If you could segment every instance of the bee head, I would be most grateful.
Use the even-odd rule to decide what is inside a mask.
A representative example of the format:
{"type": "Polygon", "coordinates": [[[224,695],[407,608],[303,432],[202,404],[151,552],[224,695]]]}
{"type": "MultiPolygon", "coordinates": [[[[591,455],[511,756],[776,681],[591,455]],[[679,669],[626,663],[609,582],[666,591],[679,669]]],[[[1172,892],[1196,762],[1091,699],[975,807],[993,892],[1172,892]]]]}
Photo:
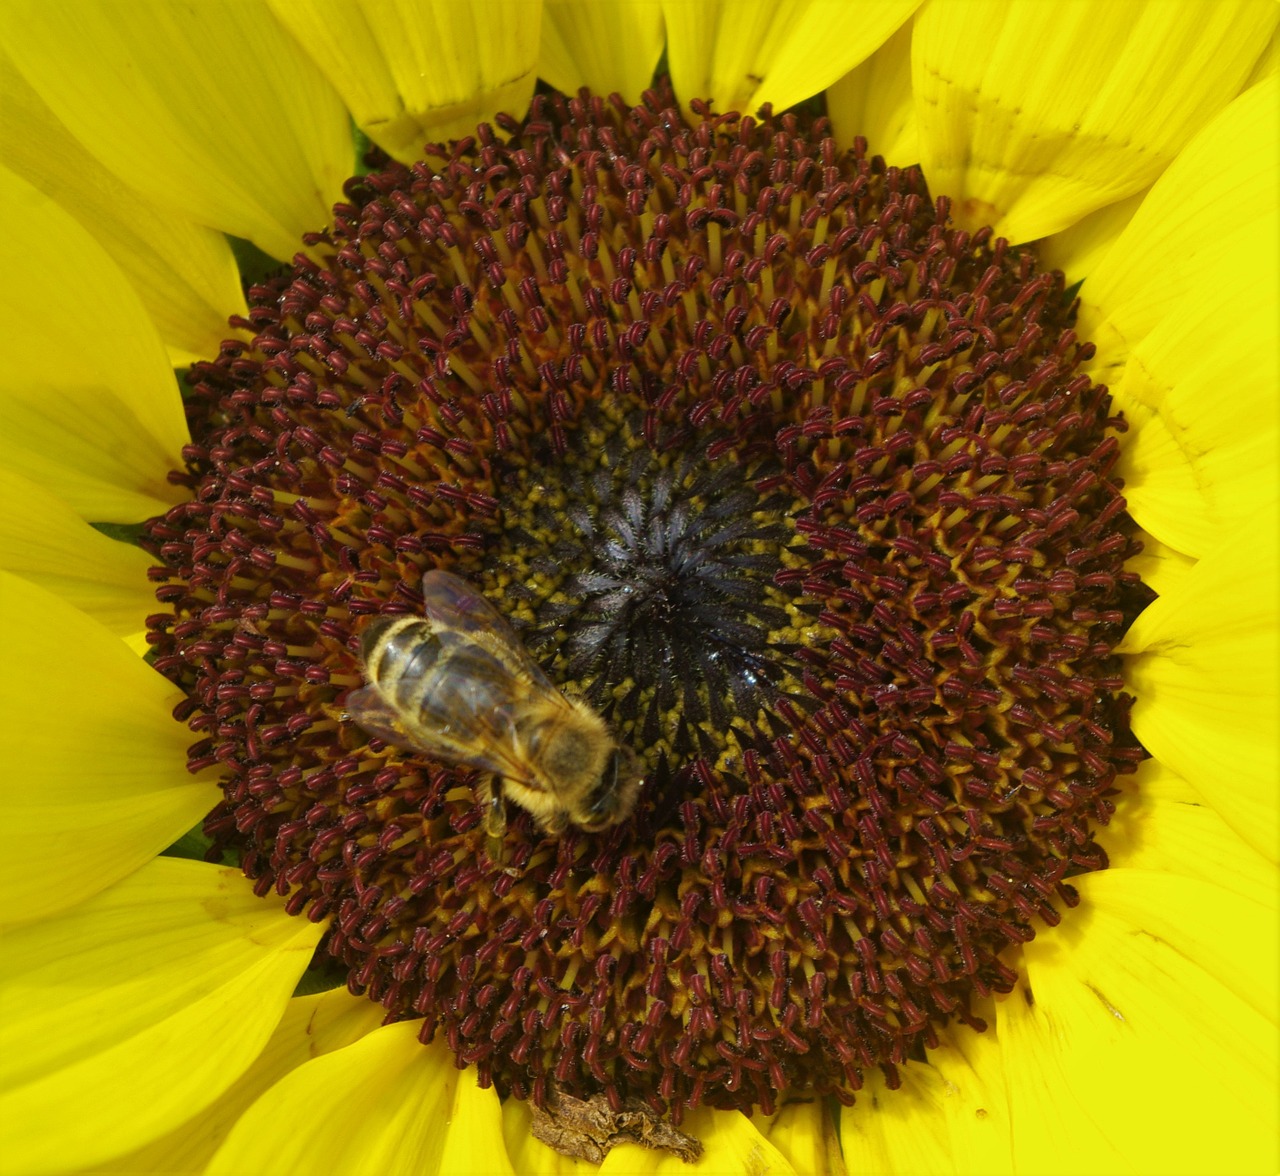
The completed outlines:
{"type": "Polygon", "coordinates": [[[631,749],[615,746],[607,758],[600,779],[588,796],[576,823],[587,832],[598,832],[621,822],[632,813],[642,780],[639,764],[631,749]]]}

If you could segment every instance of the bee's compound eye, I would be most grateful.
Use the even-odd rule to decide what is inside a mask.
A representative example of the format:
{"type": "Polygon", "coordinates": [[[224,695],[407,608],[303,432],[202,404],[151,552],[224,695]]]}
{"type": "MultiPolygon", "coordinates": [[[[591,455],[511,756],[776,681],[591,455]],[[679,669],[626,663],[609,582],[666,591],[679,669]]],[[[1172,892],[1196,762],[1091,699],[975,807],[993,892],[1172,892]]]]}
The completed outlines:
{"type": "Polygon", "coordinates": [[[620,751],[616,747],[610,754],[603,775],[602,784],[609,792],[616,788],[619,780],[620,765],[622,758],[620,751]]]}
{"type": "Polygon", "coordinates": [[[592,826],[598,828],[608,824],[616,809],[616,797],[618,785],[620,762],[620,753],[615,748],[606,762],[600,781],[592,791],[586,811],[592,826]]]}
{"type": "Polygon", "coordinates": [[[371,620],[363,629],[360,636],[360,655],[362,662],[368,665],[372,655],[382,637],[398,618],[394,616],[378,616],[371,620]]]}

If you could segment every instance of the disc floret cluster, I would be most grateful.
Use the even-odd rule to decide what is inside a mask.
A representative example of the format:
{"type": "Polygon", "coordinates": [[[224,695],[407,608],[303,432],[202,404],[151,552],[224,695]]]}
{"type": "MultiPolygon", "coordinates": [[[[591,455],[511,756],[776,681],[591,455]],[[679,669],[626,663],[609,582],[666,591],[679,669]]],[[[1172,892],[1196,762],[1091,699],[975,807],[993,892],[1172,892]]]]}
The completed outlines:
{"type": "Polygon", "coordinates": [[[1079,371],[1092,349],[1074,336],[1062,279],[989,234],[958,231],[917,170],[899,170],[796,116],[682,115],[665,91],[634,107],[595,97],[537,99],[529,118],[351,181],[330,229],[309,238],[290,271],[253,290],[240,338],[194,370],[185,478],[193,499],[148,526],[164,610],[150,620],[158,668],[186,689],[192,767],[220,766],[225,797],[205,825],[219,849],[235,849],[260,893],[281,895],[290,913],[330,922],[322,951],[393,1018],[412,1018],[505,1093],[545,1102],[553,1088],[675,1114],[697,1104],[771,1111],[787,1091],[853,1097],[871,1068],[894,1076],[952,1018],[978,1024],[975,1001],[1016,981],[1004,954],[1075,902],[1070,877],[1106,864],[1090,830],[1108,819],[1114,778],[1138,762],[1114,648],[1142,592],[1123,561],[1136,550],[1113,471],[1119,443],[1107,393],[1079,371]],[[646,782],[634,818],[603,833],[547,837],[516,813],[499,853],[489,847],[470,772],[372,740],[343,716],[343,697],[363,682],[356,652],[366,617],[419,609],[422,572],[437,566],[471,580],[511,619],[555,682],[596,705],[645,764],[646,782]]]}

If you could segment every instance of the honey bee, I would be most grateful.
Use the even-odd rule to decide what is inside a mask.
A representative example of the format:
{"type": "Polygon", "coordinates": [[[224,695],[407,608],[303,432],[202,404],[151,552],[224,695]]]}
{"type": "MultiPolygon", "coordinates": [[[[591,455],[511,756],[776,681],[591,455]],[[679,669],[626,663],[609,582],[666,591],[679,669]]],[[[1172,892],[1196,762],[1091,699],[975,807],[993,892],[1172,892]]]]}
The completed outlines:
{"type": "Polygon", "coordinates": [[[584,702],[568,699],[533,661],[508,623],[479,592],[454,574],[432,569],[423,577],[424,616],[383,615],[368,624],[361,635],[360,654],[368,684],[350,695],[344,704],[347,714],[366,732],[395,745],[443,762],[480,768],[494,774],[478,788],[488,834],[497,839],[505,833],[507,799],[527,810],[542,830],[557,837],[571,824],[593,833],[625,821],[635,807],[642,779],[632,751],[619,745],[601,716],[584,702]]]}

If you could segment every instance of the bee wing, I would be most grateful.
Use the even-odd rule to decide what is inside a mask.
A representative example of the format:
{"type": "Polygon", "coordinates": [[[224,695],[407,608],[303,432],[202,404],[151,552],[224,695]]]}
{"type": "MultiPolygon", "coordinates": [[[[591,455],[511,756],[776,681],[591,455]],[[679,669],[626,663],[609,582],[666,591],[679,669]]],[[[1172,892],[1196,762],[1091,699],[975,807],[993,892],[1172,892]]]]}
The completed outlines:
{"type": "MultiPolygon", "coordinates": [[[[516,718],[518,708],[527,702],[531,687],[522,679],[522,666],[513,666],[508,652],[499,655],[477,642],[478,635],[442,630],[435,633],[442,646],[439,672],[431,690],[421,698],[414,726],[426,747],[448,761],[478,766],[537,788],[527,764],[517,755],[516,718]]],[[[547,684],[559,699],[564,697],[547,684]]]]}
{"type": "Polygon", "coordinates": [[[460,577],[439,569],[432,569],[423,576],[422,587],[425,617],[438,633],[451,632],[465,635],[477,645],[491,652],[499,660],[515,663],[521,674],[541,689],[557,695],[561,693],[530,656],[520,639],[507,621],[482,594],[460,577]]]}
{"type": "Polygon", "coordinates": [[[424,619],[438,648],[432,656],[422,692],[400,702],[409,709],[393,708],[373,684],[350,694],[345,704],[348,713],[363,729],[396,746],[448,763],[478,767],[535,789],[542,788],[518,753],[515,712],[534,695],[553,700],[567,708],[570,704],[534,662],[508,623],[478,591],[459,577],[434,569],[423,577],[424,619]]]}
{"type": "MultiPolygon", "coordinates": [[[[484,746],[463,744],[445,733],[418,728],[410,730],[395,710],[388,706],[375,687],[367,686],[349,694],[343,705],[348,717],[367,733],[387,743],[418,755],[428,755],[443,762],[474,767],[496,773],[519,772],[505,757],[493,753],[499,749],[487,742],[484,746]]],[[[456,735],[464,735],[460,725],[455,723],[456,735]]]]}
{"type": "Polygon", "coordinates": [[[390,744],[404,748],[411,747],[411,738],[404,729],[393,710],[388,707],[374,686],[366,686],[347,695],[343,705],[346,716],[368,733],[377,737],[390,744]]]}

